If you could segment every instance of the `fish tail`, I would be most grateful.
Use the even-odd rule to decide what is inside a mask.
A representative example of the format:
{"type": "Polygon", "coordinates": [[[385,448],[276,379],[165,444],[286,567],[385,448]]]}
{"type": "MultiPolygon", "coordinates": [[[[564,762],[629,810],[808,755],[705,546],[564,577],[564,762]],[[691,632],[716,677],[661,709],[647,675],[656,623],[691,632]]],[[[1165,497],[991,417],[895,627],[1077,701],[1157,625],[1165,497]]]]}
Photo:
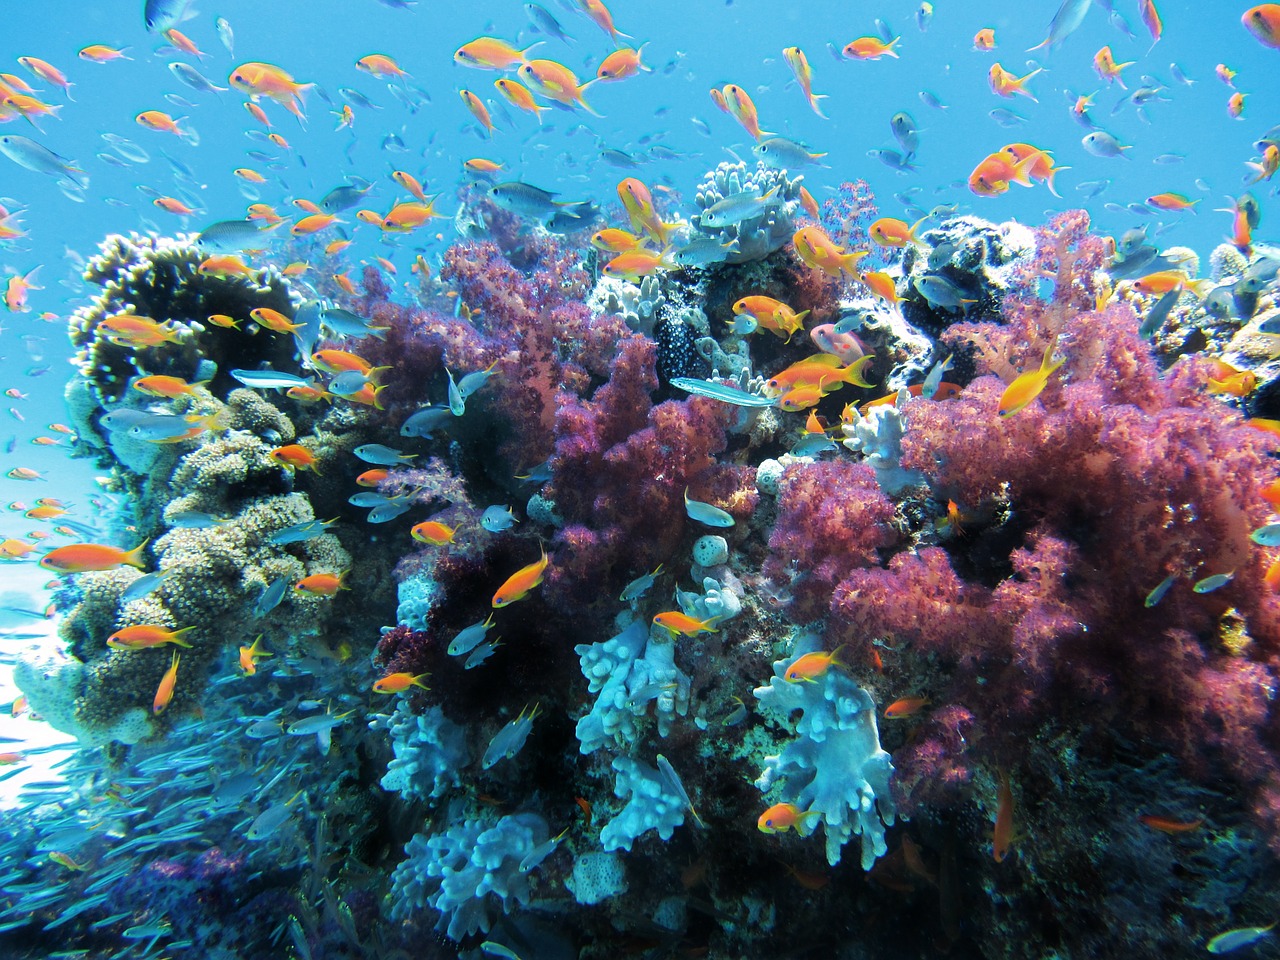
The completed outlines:
{"type": "Polygon", "coordinates": [[[830,119],[822,111],[817,101],[821,99],[825,99],[829,95],[820,95],[809,93],[808,100],[812,110],[822,119],[830,119]]]}
{"type": "Polygon", "coordinates": [[[126,552],[121,558],[122,563],[133,566],[140,570],[145,569],[146,562],[143,556],[143,551],[149,542],[149,539],[144,541],[132,550],[126,552]]]}

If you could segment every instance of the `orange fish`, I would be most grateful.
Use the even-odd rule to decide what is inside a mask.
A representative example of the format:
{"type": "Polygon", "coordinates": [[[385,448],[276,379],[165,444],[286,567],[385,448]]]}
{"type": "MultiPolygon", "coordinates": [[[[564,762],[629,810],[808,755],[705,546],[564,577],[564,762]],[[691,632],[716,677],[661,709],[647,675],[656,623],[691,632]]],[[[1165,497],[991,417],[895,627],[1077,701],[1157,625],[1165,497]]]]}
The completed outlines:
{"type": "Polygon", "coordinates": [[[157,625],[138,625],[123,628],[110,635],[106,642],[108,646],[117,649],[137,650],[150,648],[166,643],[172,643],[178,646],[189,648],[193,646],[184,639],[183,635],[197,627],[191,626],[176,630],[157,625]]]}
{"type": "Polygon", "coordinates": [[[607,56],[597,69],[597,79],[601,81],[619,81],[636,75],[641,72],[651,73],[652,69],[642,63],[641,56],[646,42],[638,49],[622,47],[607,56]]]}
{"type": "Polygon", "coordinates": [[[782,833],[795,828],[799,833],[806,817],[821,816],[820,811],[801,811],[794,803],[778,803],[771,806],[758,817],[757,826],[759,831],[768,834],[782,833]]]}
{"type": "Polygon", "coordinates": [[[245,109],[260,123],[269,129],[272,127],[272,123],[261,106],[251,101],[246,101],[244,104],[245,109]]]}
{"type": "Polygon", "coordinates": [[[861,356],[846,366],[841,366],[841,358],[835,354],[825,352],[812,355],[791,365],[773,376],[765,385],[766,393],[777,394],[787,390],[803,387],[821,387],[825,393],[839,388],[839,385],[846,384],[866,388],[872,386],[861,378],[862,371],[874,358],[874,353],[861,356]]]}
{"type": "Polygon", "coordinates": [[[434,197],[431,202],[424,204],[413,202],[405,202],[395,205],[381,221],[381,226],[384,231],[407,232],[441,216],[434,208],[434,197]]]}
{"type": "Polygon", "coordinates": [[[651,237],[658,243],[664,245],[671,226],[663,222],[656,211],[651,192],[645,183],[635,178],[625,178],[617,184],[617,193],[627,212],[633,230],[651,237]]]}
{"type": "Polygon", "coordinates": [[[868,229],[868,233],[872,240],[882,246],[898,248],[904,247],[909,243],[920,245],[920,241],[916,238],[916,232],[930,217],[922,218],[913,225],[908,226],[904,221],[888,217],[882,217],[873,222],[868,229]]]}
{"type": "Polygon", "coordinates": [[[626,279],[634,282],[644,277],[650,276],[659,271],[674,269],[676,265],[668,250],[661,253],[642,248],[638,248],[620,254],[612,258],[602,269],[603,274],[610,277],[626,279]]]}
{"type": "Polygon", "coordinates": [[[455,62],[480,69],[505,70],[517,63],[525,63],[528,51],[541,44],[535,43],[522,52],[501,40],[490,37],[481,37],[458,48],[454,55],[455,62]]]}
{"type": "Polygon", "coordinates": [[[784,680],[789,683],[804,682],[816,682],[816,678],[825,675],[832,666],[839,667],[844,665],[837,657],[843,645],[830,652],[822,651],[813,652],[803,655],[792,662],[786,669],[784,673],[784,680]]]}
{"type": "Polygon", "coordinates": [[[1053,354],[1056,348],[1056,341],[1046,349],[1040,369],[1024,372],[1006,387],[999,401],[997,412],[999,417],[1006,418],[1015,414],[1036,399],[1048,384],[1048,378],[1064,364],[1065,360],[1053,361],[1053,354]]]}
{"type": "Polygon", "coordinates": [[[755,104],[743,88],[735,84],[728,84],[723,89],[723,97],[726,103],[727,110],[755,140],[759,140],[763,137],[773,135],[769,132],[761,129],[755,104]]]}
{"type": "Polygon", "coordinates": [[[200,50],[192,40],[175,28],[171,28],[162,34],[170,43],[174,47],[183,52],[201,59],[205,58],[209,55],[200,50]]]}
{"type": "Polygon", "coordinates": [[[930,701],[926,698],[901,698],[885,708],[883,715],[885,719],[904,719],[917,715],[930,701]]]}
{"type": "Polygon", "coordinates": [[[139,378],[132,383],[133,388],[147,395],[172,399],[184,395],[194,395],[197,388],[202,386],[209,381],[202,381],[195,383],[187,383],[183,378],[161,375],[150,375],[139,378]]]}
{"type": "Polygon", "coordinates": [[[311,358],[313,366],[332,374],[356,370],[368,377],[376,370],[384,370],[390,368],[375,368],[370,362],[355,354],[345,351],[334,349],[322,349],[312,353],[311,358]]]}
{"type": "Polygon", "coordinates": [[[311,83],[299,83],[288,73],[278,66],[262,62],[247,62],[235,68],[229,76],[229,81],[232,86],[254,98],[266,97],[283,106],[301,120],[305,120],[302,105],[303,96],[315,85],[311,83]]]}
{"type": "Polygon", "coordinates": [[[1149,196],[1145,203],[1159,209],[1171,211],[1179,211],[1189,209],[1194,213],[1193,206],[1201,200],[1192,200],[1181,194],[1169,192],[1149,196]]]}
{"type": "Polygon", "coordinates": [[[427,679],[429,675],[425,674],[414,676],[406,672],[400,672],[387,675],[374,682],[372,686],[372,691],[383,694],[393,694],[407,691],[412,686],[417,686],[424,690],[430,690],[423,681],[427,679]]]}
{"type": "Polygon", "coordinates": [[[263,328],[278,333],[291,333],[303,328],[306,325],[293,323],[281,313],[271,308],[261,307],[250,310],[250,318],[263,328]]]}
{"type": "Polygon", "coordinates": [[[1121,77],[1121,72],[1136,61],[1117,63],[1109,45],[1105,45],[1098,50],[1093,59],[1094,69],[1100,78],[1109,84],[1115,82],[1123,89],[1127,89],[1121,77]]]}
{"type": "Polygon", "coordinates": [[[860,275],[859,279],[866,285],[873,295],[892,306],[898,303],[901,299],[896,292],[896,282],[894,278],[884,272],[865,272],[860,275]]]}
{"type": "Polygon", "coordinates": [[[138,124],[154,131],[169,133],[184,138],[189,138],[189,133],[181,128],[179,124],[183,118],[174,119],[166,113],[154,109],[137,114],[135,119],[138,124]]]}
{"type": "Polygon", "coordinates": [[[35,276],[42,267],[38,266],[29,271],[25,276],[15,275],[8,277],[5,283],[4,298],[5,307],[12,312],[28,312],[28,295],[30,290],[41,290],[45,288],[34,285],[35,276]]]}
{"type": "Polygon", "coordinates": [[[883,56],[898,58],[898,54],[894,49],[901,37],[896,37],[887,43],[875,36],[865,36],[856,39],[845,45],[842,51],[843,56],[850,59],[867,60],[877,60],[883,56]]]}
{"type": "Polygon", "coordinates": [[[309,469],[319,476],[318,459],[310,450],[299,444],[289,444],[271,450],[268,455],[272,461],[293,470],[300,469],[309,469]]]}
{"type": "Polygon", "coordinates": [[[815,95],[812,91],[812,70],[806,56],[798,46],[784,48],[783,55],[813,112],[823,119],[827,118],[822,112],[817,101],[826,98],[826,95],[815,95]]]}
{"type": "Polygon", "coordinates": [[[968,185],[971,191],[980,196],[996,196],[1008,191],[1011,183],[1018,183],[1024,186],[1031,186],[1030,172],[1039,160],[1035,155],[1029,156],[1020,161],[1015,160],[1011,154],[1003,150],[989,155],[975,167],[968,179],[968,185]]]}
{"type": "Polygon", "coordinates": [[[805,186],[801,186],[799,191],[801,206],[813,219],[820,219],[820,209],[818,204],[815,199],[805,186]]]}
{"type": "Polygon", "coordinates": [[[388,470],[384,468],[376,468],[365,471],[354,479],[358,486],[369,488],[376,487],[386,480],[389,474],[388,470]]]}
{"type": "Polygon", "coordinates": [[[1256,175],[1249,183],[1255,183],[1265,180],[1270,181],[1280,167],[1280,147],[1275,143],[1269,143],[1264,150],[1259,162],[1247,161],[1246,165],[1256,171],[1256,175]]]}
{"type": "Polygon", "coordinates": [[[61,88],[70,101],[70,87],[74,85],[68,82],[64,74],[58,69],[44,60],[34,57],[25,56],[17,58],[18,62],[41,80],[61,88]]]}
{"type": "Polygon", "coordinates": [[[226,329],[240,329],[240,325],[243,321],[236,319],[224,314],[214,314],[208,316],[207,319],[213,325],[226,329]]]}
{"type": "Polygon", "coordinates": [[[717,618],[711,617],[701,621],[677,610],[659,613],[653,617],[652,622],[665,629],[673,636],[695,636],[700,633],[705,632],[716,633],[715,624],[717,618]]]}
{"type": "Polygon", "coordinates": [[[973,49],[981,51],[990,51],[996,47],[995,32],[993,28],[985,28],[978,31],[973,38],[973,49]]]}
{"type": "Polygon", "coordinates": [[[771,297],[756,295],[741,298],[733,305],[732,310],[735,316],[749,315],[760,326],[788,341],[792,335],[803,328],[803,320],[811,312],[806,310],[797,314],[790,306],[771,297]]]}
{"type": "Polygon", "coordinates": [[[173,214],[183,216],[189,216],[197,212],[178,199],[171,197],[163,196],[153,199],[153,205],[173,214]]]}
{"type": "Polygon", "coordinates": [[[255,272],[239,256],[231,255],[213,255],[200,262],[196,271],[203,276],[219,276],[224,277],[233,276],[246,277],[250,276],[255,272]]]}
{"type": "Polygon", "coordinates": [[[44,556],[39,562],[40,566],[61,574],[111,570],[124,565],[128,565],[144,570],[146,563],[142,552],[146,546],[145,542],[133,549],[126,551],[113,546],[90,543],[76,543],[57,548],[44,556]]]}
{"type": "Polygon", "coordinates": [[[1158,42],[1162,34],[1162,22],[1155,6],[1154,0],[1139,0],[1139,11],[1142,21],[1147,28],[1153,39],[1153,43],[1158,42]]]}
{"type": "Polygon", "coordinates": [[[238,667],[243,676],[251,676],[257,673],[256,666],[257,660],[274,655],[261,647],[263,635],[259,634],[250,647],[239,646],[238,667]]]}
{"type": "Polygon", "coordinates": [[[1265,46],[1275,49],[1280,49],[1280,4],[1266,3],[1251,8],[1242,15],[1241,22],[1250,33],[1265,46]]]}
{"type": "Polygon", "coordinates": [[[101,44],[92,44],[81,49],[78,53],[79,58],[93,62],[104,63],[119,59],[133,59],[124,55],[124,51],[130,48],[128,47],[117,49],[101,44]]]}
{"type": "Polygon", "coordinates": [[[860,259],[868,255],[868,251],[847,252],[830,238],[822,228],[817,226],[809,226],[801,229],[793,235],[793,246],[798,256],[808,265],[820,270],[828,276],[838,280],[844,273],[852,277],[858,277],[857,263],[860,259]]]}
{"type": "Polygon", "coordinates": [[[107,331],[107,339],[118,345],[141,347],[157,346],[164,343],[179,343],[179,337],[175,330],[146,317],[123,313],[107,317],[99,325],[107,331]]]}
{"type": "Polygon", "coordinates": [[[504,168],[504,164],[499,163],[485,158],[472,158],[467,160],[463,164],[464,170],[468,173],[475,175],[485,175],[497,172],[504,168]]]}
{"type": "Polygon", "coordinates": [[[553,60],[535,59],[522,64],[517,71],[519,77],[531,90],[541,96],[570,107],[576,104],[595,116],[599,116],[585,101],[583,94],[587,87],[596,82],[596,77],[579,85],[577,76],[567,67],[553,60]]]}
{"type": "Polygon", "coordinates": [[[548,563],[548,556],[542,548],[540,559],[522,568],[508,578],[495,593],[492,599],[492,607],[501,608],[526,597],[531,590],[542,583],[548,563]]]}
{"type": "Polygon", "coordinates": [[[629,35],[619,32],[614,24],[612,16],[602,0],[579,0],[582,9],[593,22],[609,35],[610,39],[617,45],[619,36],[630,39],[629,35]]]}
{"type": "Polygon", "coordinates": [[[993,837],[993,856],[996,862],[1003,862],[1008,853],[1013,841],[1014,826],[1013,822],[1014,810],[1014,800],[1007,774],[1002,770],[999,775],[998,804],[993,837]]]}
{"type": "Polygon", "coordinates": [[[1038,103],[1033,94],[1025,88],[1026,82],[1041,72],[1043,68],[1037,68],[1026,75],[1020,78],[1006,70],[997,62],[990,67],[989,76],[990,87],[993,93],[1005,98],[1011,98],[1016,94],[1021,94],[1038,103]]]}
{"type": "Polygon", "coordinates": [[[312,234],[340,222],[335,215],[319,213],[312,213],[296,222],[291,228],[290,233],[295,236],[303,236],[312,234]]]}
{"type": "Polygon", "coordinates": [[[153,715],[159,715],[168,707],[174,694],[180,657],[179,651],[174,650],[171,665],[164,674],[156,692],[152,708],[153,715]]]}
{"type": "Polygon", "coordinates": [[[414,198],[423,203],[427,203],[427,198],[423,187],[421,183],[417,178],[405,171],[396,170],[392,172],[391,177],[395,182],[410,193],[414,198]]]}
{"type": "Polygon", "coordinates": [[[1227,110],[1229,116],[1234,119],[1238,119],[1242,116],[1246,94],[1238,91],[1231,95],[1228,101],[1227,110]]]}
{"type": "Polygon", "coordinates": [[[355,66],[360,70],[376,77],[391,77],[404,78],[409,76],[392,57],[381,54],[371,54],[357,60],[355,66]]]}
{"type": "Polygon", "coordinates": [[[1203,818],[1198,818],[1192,821],[1180,821],[1158,815],[1145,814],[1138,817],[1139,822],[1148,827],[1169,834],[1176,834],[1187,833],[1197,830],[1204,822],[1203,818]]]}
{"type": "Polygon", "coordinates": [[[592,246],[605,252],[622,253],[637,249],[644,245],[648,240],[630,232],[616,228],[606,228],[593,235],[590,241],[592,246]]]}
{"type": "Polygon", "coordinates": [[[293,386],[286,390],[286,396],[301,402],[310,403],[325,400],[332,402],[333,395],[313,381],[307,383],[293,386]]]}
{"type": "Polygon", "coordinates": [[[436,521],[424,521],[412,527],[410,532],[413,539],[423,543],[438,546],[454,542],[456,530],[443,523],[436,521]]]}
{"type": "Polygon", "coordinates": [[[302,579],[295,584],[293,589],[298,592],[310,594],[316,596],[335,596],[339,590],[349,589],[343,581],[347,571],[339,574],[327,573],[313,574],[302,579]]]}
{"type": "Polygon", "coordinates": [[[491,137],[495,128],[489,113],[483,102],[477,95],[466,89],[462,89],[458,93],[467,108],[491,137]]]}

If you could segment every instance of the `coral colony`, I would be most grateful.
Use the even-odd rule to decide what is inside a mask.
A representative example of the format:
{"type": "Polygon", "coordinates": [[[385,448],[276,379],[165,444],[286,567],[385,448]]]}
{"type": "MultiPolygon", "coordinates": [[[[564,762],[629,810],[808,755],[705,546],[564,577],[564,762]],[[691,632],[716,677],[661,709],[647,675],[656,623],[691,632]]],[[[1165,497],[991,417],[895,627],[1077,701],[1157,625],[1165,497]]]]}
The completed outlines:
{"type": "Polygon", "coordinates": [[[469,188],[460,195],[471,226],[407,303],[372,266],[354,295],[288,278],[277,264],[237,277],[203,271],[208,239],[109,237],[84,274],[95,295],[71,320],[79,373],[66,390],[83,456],[94,457],[135,508],[117,519],[125,561],[82,564],[58,594],[66,656],[17,669],[32,711],[110,757],[66,770],[84,785],[35,817],[5,823],[26,864],[4,878],[3,938],[124,958],[129,944],[209,957],[602,956],[826,957],[859,940],[874,956],[931,954],[967,939],[986,957],[1180,953],[1241,913],[1272,916],[1263,896],[1280,852],[1280,737],[1270,709],[1280,642],[1280,529],[1272,525],[1274,422],[1251,420],[1222,367],[1194,351],[1208,342],[1244,370],[1271,364],[1277,262],[1265,249],[1216,251],[1201,297],[1185,290],[1158,321],[1127,260],[1170,255],[1135,237],[1110,249],[1077,211],[1035,229],[943,214],[855,269],[844,258],[884,227],[866,184],[846,184],[818,221],[801,205],[801,177],[740,162],[709,172],[681,241],[684,260],[619,277],[585,241],[608,217],[557,235],[469,188]],[[1218,286],[1236,293],[1225,314],[1205,310],[1218,286]],[[754,207],[729,218],[723,204],[750,193],[754,207]],[[810,242],[824,227],[836,260],[810,242]]]}

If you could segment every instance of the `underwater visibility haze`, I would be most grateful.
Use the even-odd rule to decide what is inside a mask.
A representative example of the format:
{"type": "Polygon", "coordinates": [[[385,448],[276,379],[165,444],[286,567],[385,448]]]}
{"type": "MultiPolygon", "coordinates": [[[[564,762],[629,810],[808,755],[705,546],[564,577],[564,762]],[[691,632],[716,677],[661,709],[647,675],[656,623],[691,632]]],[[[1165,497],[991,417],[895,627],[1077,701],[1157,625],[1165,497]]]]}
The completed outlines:
{"type": "Polygon", "coordinates": [[[133,0],[25,6],[0,35],[0,442],[0,959],[305,960],[704,958],[727,960],[1277,956],[1280,878],[1280,246],[1271,244],[1280,156],[1280,4],[1179,0],[813,0],[498,0],[468,5],[409,0],[133,0]]]}

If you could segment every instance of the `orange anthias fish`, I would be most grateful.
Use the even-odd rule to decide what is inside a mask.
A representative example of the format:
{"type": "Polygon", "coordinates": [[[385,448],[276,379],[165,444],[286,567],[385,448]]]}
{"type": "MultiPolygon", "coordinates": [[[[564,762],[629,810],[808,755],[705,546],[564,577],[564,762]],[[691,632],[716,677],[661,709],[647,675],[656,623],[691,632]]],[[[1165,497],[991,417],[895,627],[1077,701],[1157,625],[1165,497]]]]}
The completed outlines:
{"type": "Polygon", "coordinates": [[[15,275],[8,277],[5,283],[4,302],[8,310],[12,312],[28,312],[28,293],[32,290],[41,290],[45,289],[34,285],[35,276],[42,267],[36,266],[24,276],[15,275]]]}
{"type": "Polygon", "coordinates": [[[723,89],[722,94],[727,110],[755,140],[759,140],[763,137],[773,135],[768,131],[763,131],[760,127],[757,109],[752,99],[743,88],[735,84],[728,84],[723,89]]]}
{"type": "Polygon", "coordinates": [[[926,698],[913,697],[915,698],[902,698],[887,706],[883,713],[884,719],[904,719],[917,715],[930,701],[926,698]]]}
{"type": "Polygon", "coordinates": [[[1007,386],[1000,398],[997,411],[999,417],[1006,418],[1014,415],[1037,398],[1047,385],[1049,377],[1064,364],[1066,360],[1053,361],[1053,354],[1056,348],[1056,341],[1046,349],[1040,368],[1023,373],[1007,386]]]}
{"type": "Polygon", "coordinates": [[[993,197],[1007,192],[1012,182],[1025,186],[1032,186],[1031,171],[1038,163],[1038,155],[1031,155],[1019,161],[1014,160],[1012,154],[1001,150],[988,156],[975,167],[968,179],[969,190],[980,196],[993,197]]]}
{"type": "Polygon", "coordinates": [[[492,607],[502,608],[527,596],[530,591],[543,582],[544,575],[549,561],[545,549],[542,549],[540,559],[522,568],[512,575],[498,588],[492,599],[492,607]]]}
{"type": "Polygon", "coordinates": [[[837,659],[842,646],[830,652],[822,651],[813,652],[803,655],[792,662],[786,669],[784,673],[784,680],[789,683],[804,682],[816,682],[816,678],[823,676],[833,667],[842,667],[843,663],[837,659]]]}
{"type": "Polygon", "coordinates": [[[375,77],[391,77],[404,78],[409,76],[392,57],[381,54],[371,54],[356,60],[356,68],[375,77]]]}
{"type": "Polygon", "coordinates": [[[757,823],[758,831],[768,834],[782,833],[795,828],[800,833],[806,817],[821,816],[820,811],[801,811],[795,804],[783,802],[772,805],[759,816],[757,823]]]}
{"type": "Polygon", "coordinates": [[[1013,159],[1015,167],[1028,159],[1033,161],[1026,171],[1027,175],[1031,181],[1043,181],[1055,197],[1060,197],[1054,186],[1054,179],[1057,173],[1070,168],[1066,166],[1054,166],[1052,158],[1049,152],[1028,143],[1011,143],[1002,147],[1001,153],[1009,155],[1013,159]]]}
{"type": "Polygon", "coordinates": [[[175,119],[166,113],[156,110],[149,110],[137,114],[135,119],[138,124],[151,130],[168,133],[185,138],[189,138],[189,133],[178,125],[183,118],[175,119]]]}
{"type": "Polygon", "coordinates": [[[1241,21],[1245,28],[1262,44],[1273,49],[1280,49],[1280,3],[1266,3],[1251,8],[1242,15],[1241,21]]]}
{"type": "Polygon", "coordinates": [[[566,66],[553,60],[535,59],[522,64],[517,71],[519,77],[531,90],[539,95],[569,107],[576,105],[596,116],[600,116],[586,103],[583,95],[588,86],[598,81],[595,77],[583,83],[579,83],[577,76],[566,66]]]}
{"type": "Polygon", "coordinates": [[[694,636],[703,632],[716,633],[715,624],[717,618],[713,617],[701,621],[678,610],[662,612],[653,617],[652,622],[665,629],[674,636],[694,636]]]}
{"type": "Polygon", "coordinates": [[[1172,192],[1167,192],[1148,197],[1146,203],[1161,210],[1178,211],[1189,209],[1194,213],[1194,205],[1201,200],[1191,200],[1184,195],[1172,192]]]}
{"type": "Polygon", "coordinates": [[[78,53],[79,58],[92,62],[104,63],[119,59],[132,59],[123,54],[129,47],[118,49],[100,44],[92,44],[81,49],[78,53]]]}
{"type": "Polygon", "coordinates": [[[1116,83],[1123,89],[1127,89],[1121,77],[1121,72],[1126,68],[1133,65],[1136,61],[1129,61],[1121,63],[1116,63],[1110,45],[1103,45],[1094,56],[1093,61],[1095,71],[1102,80],[1109,84],[1116,83]]]}
{"type": "Polygon", "coordinates": [[[1173,835],[1192,832],[1200,828],[1204,822],[1204,818],[1198,818],[1192,821],[1181,821],[1159,815],[1145,814],[1138,817],[1139,822],[1152,829],[1165,833],[1173,835]]]}
{"type": "Polygon", "coordinates": [[[978,31],[973,38],[973,49],[986,52],[994,49],[996,45],[995,34],[994,28],[985,28],[978,31]]]}
{"type": "Polygon", "coordinates": [[[481,69],[506,70],[518,63],[526,63],[527,53],[540,44],[536,43],[522,51],[518,50],[501,40],[490,37],[481,37],[458,48],[454,55],[455,62],[463,65],[481,69]]]}
{"type": "Polygon", "coordinates": [[[237,89],[254,97],[266,97],[285,107],[301,120],[305,119],[302,107],[303,95],[315,85],[313,83],[297,83],[292,76],[278,66],[262,62],[247,62],[235,68],[229,76],[229,83],[237,89]]]}
{"type": "Polygon", "coordinates": [[[319,475],[318,459],[309,449],[299,444],[289,444],[271,450],[268,455],[272,461],[293,470],[308,469],[319,475]]]}
{"type": "Polygon", "coordinates": [[[191,649],[191,644],[183,639],[183,635],[198,628],[194,625],[177,630],[157,625],[137,625],[120,629],[107,638],[107,645],[115,649],[140,650],[170,643],[191,649]]]}
{"type": "Polygon", "coordinates": [[[310,594],[314,596],[334,596],[341,590],[349,589],[343,581],[347,571],[338,574],[328,573],[313,574],[298,581],[293,588],[296,592],[310,594]]]}
{"type": "Polygon", "coordinates": [[[904,247],[909,243],[919,245],[920,241],[916,236],[916,231],[931,218],[926,216],[910,226],[901,220],[889,217],[882,217],[873,222],[868,229],[868,233],[872,240],[881,246],[900,248],[904,247]]]}
{"type": "Polygon", "coordinates": [[[645,183],[635,178],[625,178],[617,184],[618,196],[627,212],[633,230],[646,235],[660,244],[665,244],[670,225],[663,222],[657,213],[651,192],[645,183]]]}
{"type": "Polygon", "coordinates": [[[644,47],[647,43],[642,45],[639,49],[621,47],[610,54],[601,63],[597,70],[596,78],[601,81],[617,81],[635,76],[641,72],[651,73],[652,69],[642,63],[641,58],[644,47]]]}
{"type": "Polygon", "coordinates": [[[76,543],[57,548],[44,556],[39,562],[40,566],[61,574],[111,570],[126,564],[144,570],[146,563],[142,553],[146,545],[146,541],[128,552],[113,546],[89,543],[76,543]]]}
{"type": "Polygon", "coordinates": [[[437,546],[454,542],[456,530],[446,524],[436,521],[422,521],[411,528],[411,536],[417,541],[437,546]]]}
{"type": "Polygon", "coordinates": [[[885,55],[897,59],[899,55],[894,48],[901,37],[895,37],[886,43],[876,36],[864,36],[847,43],[842,50],[843,56],[850,59],[867,60],[877,60],[885,55]]]}
{"type": "Polygon", "coordinates": [[[999,775],[998,804],[993,837],[993,856],[996,862],[1002,862],[1007,856],[1013,842],[1014,824],[1014,800],[1007,774],[1002,770],[999,775]]]}
{"type": "Polygon", "coordinates": [[[812,110],[820,117],[826,119],[819,106],[818,100],[826,98],[827,95],[817,95],[812,92],[812,70],[806,56],[798,46],[784,48],[783,55],[791,69],[795,78],[812,110]]]}
{"type": "Polygon", "coordinates": [[[463,89],[459,91],[460,97],[467,108],[481,125],[488,135],[492,136],[495,127],[486,106],[478,96],[469,90],[463,89]]]}
{"type": "Polygon", "coordinates": [[[274,656],[260,646],[264,636],[260,633],[249,647],[239,646],[238,667],[243,676],[251,676],[257,673],[256,663],[258,659],[274,656]]]}
{"type": "Polygon", "coordinates": [[[122,313],[108,317],[101,321],[100,326],[107,331],[107,339],[118,345],[140,347],[158,346],[165,343],[179,343],[179,337],[176,331],[150,318],[122,313]]]}
{"type": "Polygon", "coordinates": [[[175,650],[172,659],[171,664],[163,676],[155,694],[152,709],[153,715],[158,715],[164,712],[170,704],[175,691],[177,674],[180,658],[179,652],[175,650]]]}
{"type": "Polygon", "coordinates": [[[430,690],[423,681],[427,679],[429,675],[424,673],[416,676],[406,672],[388,674],[374,682],[372,686],[372,691],[383,694],[393,694],[405,692],[412,686],[416,686],[424,690],[430,690]]]}
{"type": "Polygon", "coordinates": [[[793,234],[793,246],[798,256],[808,265],[820,270],[828,276],[839,280],[843,273],[855,278],[859,275],[857,264],[864,257],[868,255],[868,251],[859,251],[847,252],[833,241],[820,226],[807,226],[793,234]]]}
{"type": "Polygon", "coordinates": [[[1042,71],[1043,68],[1037,68],[1021,78],[1006,70],[998,62],[990,67],[989,76],[990,87],[993,93],[1005,98],[1011,98],[1017,93],[1036,101],[1035,96],[1024,86],[1028,81],[1042,71]]]}
{"type": "Polygon", "coordinates": [[[619,37],[630,39],[630,36],[617,30],[610,12],[602,0],[579,0],[581,8],[593,22],[609,35],[610,39],[617,45],[619,37]]]}
{"type": "Polygon", "coordinates": [[[42,59],[26,56],[16,58],[18,62],[27,69],[35,76],[47,83],[60,87],[70,101],[70,87],[74,85],[68,82],[62,71],[42,59]]]}
{"type": "Polygon", "coordinates": [[[807,310],[797,313],[788,305],[773,298],[760,295],[743,297],[733,304],[732,310],[735,316],[748,315],[759,325],[781,338],[788,341],[793,334],[803,329],[803,320],[811,312],[807,310]]]}

